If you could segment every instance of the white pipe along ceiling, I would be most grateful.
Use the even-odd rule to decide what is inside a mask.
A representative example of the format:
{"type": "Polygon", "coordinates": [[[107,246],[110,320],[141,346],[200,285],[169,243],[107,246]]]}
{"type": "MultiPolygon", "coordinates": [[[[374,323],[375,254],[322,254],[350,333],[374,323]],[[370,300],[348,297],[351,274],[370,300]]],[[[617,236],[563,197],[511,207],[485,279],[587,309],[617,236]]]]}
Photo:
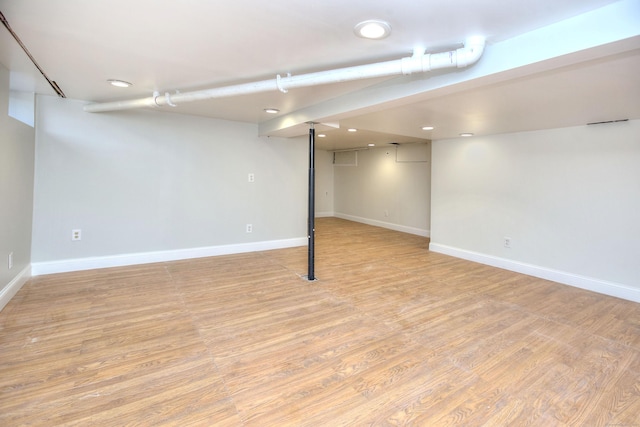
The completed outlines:
{"type": "Polygon", "coordinates": [[[249,94],[275,90],[279,90],[286,93],[289,89],[372,78],[416,73],[448,68],[463,68],[473,64],[478,61],[484,51],[485,41],[484,37],[470,37],[465,42],[464,47],[451,51],[431,54],[415,51],[412,56],[390,61],[292,76],[283,77],[279,75],[274,79],[187,92],[161,95],[156,92],[153,96],[137,99],[88,104],[84,106],[84,111],[91,112],[104,112],[148,107],[175,106],[182,103],[249,94]]]}

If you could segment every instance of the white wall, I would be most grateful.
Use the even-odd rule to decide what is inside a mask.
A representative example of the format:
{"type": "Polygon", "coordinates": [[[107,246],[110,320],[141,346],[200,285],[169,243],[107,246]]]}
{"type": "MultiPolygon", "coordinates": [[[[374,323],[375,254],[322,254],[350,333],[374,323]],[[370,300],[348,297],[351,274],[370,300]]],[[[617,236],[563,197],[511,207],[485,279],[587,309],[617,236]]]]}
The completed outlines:
{"type": "Polygon", "coordinates": [[[315,150],[315,213],[317,217],[334,216],[334,184],[333,161],[333,153],[322,150],[315,150]]]}
{"type": "Polygon", "coordinates": [[[26,124],[33,128],[35,125],[35,94],[30,92],[26,92],[10,91],[10,97],[8,106],[9,110],[8,112],[9,116],[26,124]]]}
{"type": "Polygon", "coordinates": [[[430,144],[422,144],[426,161],[414,162],[396,162],[396,146],[390,146],[358,151],[357,166],[334,166],[334,207],[336,216],[369,224],[425,236],[429,236],[430,210],[430,144]]]}
{"type": "Polygon", "coordinates": [[[463,139],[437,141],[433,142],[431,249],[487,263],[634,300],[640,299],[640,120],[615,124],[587,126],[463,139]],[[504,248],[503,237],[511,237],[511,248],[504,248]]]}
{"type": "MultiPolygon", "coordinates": [[[[81,111],[84,102],[50,97],[39,97],[37,101],[36,134],[35,211],[33,229],[33,252],[34,272],[48,272],[91,267],[92,263],[76,264],[68,260],[106,257],[113,262],[120,255],[173,251],[171,256],[217,254],[211,251],[182,253],[174,252],[199,248],[228,247],[230,252],[261,248],[251,243],[260,242],[289,245],[304,244],[306,233],[308,148],[305,139],[259,138],[256,125],[153,111],[132,111],[96,114],[81,111]],[[71,229],[82,229],[82,241],[71,241],[71,229]],[[253,225],[253,233],[247,234],[244,226],[249,223],[253,225]],[[255,183],[248,182],[248,173],[255,174],[255,183]]],[[[129,258],[143,263],[154,258],[129,258]]]]}
{"type": "Polygon", "coordinates": [[[34,144],[34,129],[8,116],[9,94],[9,71],[0,64],[0,310],[6,304],[28,278],[30,274],[31,229],[33,202],[34,144]],[[13,266],[9,270],[8,257],[13,252],[13,266]]]}

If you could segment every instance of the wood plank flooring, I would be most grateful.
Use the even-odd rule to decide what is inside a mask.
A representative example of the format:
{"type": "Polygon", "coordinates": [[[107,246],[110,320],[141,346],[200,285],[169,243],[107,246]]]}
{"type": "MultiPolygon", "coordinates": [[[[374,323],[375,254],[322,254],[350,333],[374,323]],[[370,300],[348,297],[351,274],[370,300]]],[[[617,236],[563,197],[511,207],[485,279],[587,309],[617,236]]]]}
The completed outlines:
{"type": "Polygon", "coordinates": [[[35,277],[28,282],[0,314],[0,426],[640,426],[640,305],[427,251],[428,239],[333,218],[320,218],[317,223],[315,282],[306,282],[306,247],[219,257],[35,277]]]}

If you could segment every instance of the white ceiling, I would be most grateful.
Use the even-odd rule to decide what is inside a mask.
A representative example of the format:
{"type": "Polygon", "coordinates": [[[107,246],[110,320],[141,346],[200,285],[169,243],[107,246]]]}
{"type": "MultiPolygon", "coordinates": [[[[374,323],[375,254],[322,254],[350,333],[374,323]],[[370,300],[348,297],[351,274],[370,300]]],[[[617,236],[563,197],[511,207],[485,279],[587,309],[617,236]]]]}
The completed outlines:
{"type": "MultiPolygon", "coordinates": [[[[637,0],[455,0],[424,1],[408,0],[325,0],[321,2],[237,0],[230,2],[199,0],[0,0],[0,10],[51,80],[55,81],[68,97],[93,102],[148,97],[155,91],[173,93],[274,78],[276,74],[300,74],[407,57],[417,46],[435,52],[457,49],[468,36],[481,35],[488,39],[484,55],[475,66],[447,73],[360,81],[250,95],[162,107],[163,111],[258,123],[262,134],[289,136],[304,133],[307,121],[339,123],[340,129],[326,129],[327,137],[316,140],[319,148],[338,149],[363,146],[368,143],[409,142],[457,137],[461,131],[480,135],[579,125],[594,121],[640,118],[640,7],[637,0]],[[355,37],[352,27],[360,21],[373,18],[389,21],[393,32],[387,39],[375,41],[355,37]],[[107,79],[125,79],[135,86],[121,90],[106,84],[107,79]],[[281,109],[276,120],[262,111],[266,106],[281,109]],[[635,33],[625,30],[625,23],[639,24],[635,33]],[[437,127],[428,133],[419,128],[428,124],[437,127]],[[346,127],[356,127],[361,131],[347,135],[346,127]]],[[[11,70],[11,89],[56,95],[4,28],[0,28],[0,62],[11,70]]]]}

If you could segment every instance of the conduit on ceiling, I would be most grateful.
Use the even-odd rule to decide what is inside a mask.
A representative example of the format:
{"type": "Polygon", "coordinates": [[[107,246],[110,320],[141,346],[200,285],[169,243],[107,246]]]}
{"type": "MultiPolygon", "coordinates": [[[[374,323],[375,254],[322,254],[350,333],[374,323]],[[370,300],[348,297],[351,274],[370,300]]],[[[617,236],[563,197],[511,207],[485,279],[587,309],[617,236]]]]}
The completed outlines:
{"type": "Polygon", "coordinates": [[[66,98],[66,96],[62,90],[55,81],[51,80],[44,71],[39,65],[33,56],[22,41],[17,34],[11,27],[8,21],[2,13],[0,10],[0,21],[5,27],[27,56],[36,68],[42,75],[59,97],[66,98]]]}
{"type": "Polygon", "coordinates": [[[463,68],[473,64],[478,61],[484,51],[485,41],[484,37],[471,37],[466,40],[463,48],[445,52],[431,54],[415,51],[412,56],[390,61],[318,72],[294,76],[288,75],[284,78],[279,75],[273,79],[181,93],[161,95],[157,93],[150,97],[128,100],[89,104],[84,106],[84,111],[91,112],[104,112],[147,107],[176,106],[182,103],[257,93],[278,90],[286,93],[289,89],[381,77],[410,74],[448,68],[463,68]]]}

